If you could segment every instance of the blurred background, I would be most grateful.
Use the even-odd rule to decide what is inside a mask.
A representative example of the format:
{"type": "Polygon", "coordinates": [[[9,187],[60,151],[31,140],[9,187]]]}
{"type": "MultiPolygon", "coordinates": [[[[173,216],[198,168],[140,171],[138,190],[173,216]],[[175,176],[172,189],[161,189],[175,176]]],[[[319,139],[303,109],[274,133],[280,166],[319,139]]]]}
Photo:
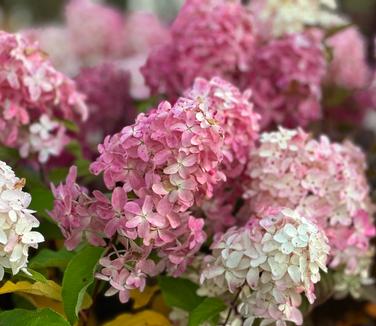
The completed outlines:
{"type": "MultiPolygon", "coordinates": [[[[64,6],[67,0],[0,0],[1,16],[1,24],[13,29],[27,26],[37,23],[41,24],[49,22],[62,20],[64,6]]],[[[372,35],[376,33],[376,0],[339,0],[338,2],[342,11],[351,16],[361,27],[365,34],[372,35]]],[[[172,19],[184,0],[105,0],[97,2],[107,3],[117,7],[123,10],[143,10],[156,12],[164,19],[168,20],[172,19]]]]}
{"type": "MultiPolygon", "coordinates": [[[[0,0],[0,24],[1,28],[9,31],[16,31],[30,26],[41,25],[53,22],[58,22],[63,20],[63,8],[68,0],[0,0]]],[[[338,0],[339,7],[346,15],[350,16],[355,23],[358,24],[361,30],[369,41],[369,48],[370,60],[374,60],[373,52],[374,46],[372,41],[376,34],[376,0],[338,0]]],[[[157,13],[161,18],[167,22],[171,21],[176,14],[184,0],[105,0],[101,1],[97,0],[99,2],[110,4],[122,10],[133,11],[137,10],[150,11],[157,13]]],[[[247,2],[250,0],[242,0],[247,2]]]]}

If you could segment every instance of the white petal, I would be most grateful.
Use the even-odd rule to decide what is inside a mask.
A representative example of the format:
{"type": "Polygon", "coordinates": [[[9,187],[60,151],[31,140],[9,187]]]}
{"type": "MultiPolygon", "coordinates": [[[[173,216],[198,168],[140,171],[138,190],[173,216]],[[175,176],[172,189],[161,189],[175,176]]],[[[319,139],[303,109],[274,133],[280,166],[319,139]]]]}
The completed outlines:
{"type": "Polygon", "coordinates": [[[284,243],[288,240],[285,233],[282,231],[280,231],[276,233],[273,238],[274,240],[280,243],[284,243]]]}
{"type": "Polygon", "coordinates": [[[287,255],[291,254],[294,250],[294,246],[289,242],[285,242],[287,243],[282,244],[281,249],[282,252],[287,255]]]}
{"type": "Polygon", "coordinates": [[[19,244],[17,244],[14,248],[12,253],[9,259],[11,263],[12,262],[15,262],[19,260],[22,256],[23,249],[23,245],[19,244]]]}
{"type": "Polygon", "coordinates": [[[6,233],[2,230],[0,228],[0,243],[5,245],[7,242],[7,237],[6,233]]]}
{"type": "Polygon", "coordinates": [[[297,231],[295,227],[291,224],[286,224],[284,227],[284,231],[287,235],[291,237],[295,237],[297,233],[297,231]]]}
{"type": "Polygon", "coordinates": [[[301,276],[300,271],[298,266],[294,265],[288,267],[288,272],[291,278],[295,283],[299,283],[301,279],[301,276]]]}
{"type": "Polygon", "coordinates": [[[248,272],[246,277],[248,285],[253,289],[256,289],[259,278],[259,269],[257,268],[250,268],[248,272]]]}
{"type": "Polygon", "coordinates": [[[243,257],[243,253],[241,252],[233,251],[229,256],[226,262],[226,266],[230,268],[234,268],[238,266],[242,257],[243,257]]]}
{"type": "Polygon", "coordinates": [[[43,235],[38,232],[34,231],[30,231],[32,232],[25,233],[22,237],[22,242],[26,244],[34,244],[39,243],[44,241],[44,239],[43,235]]]}

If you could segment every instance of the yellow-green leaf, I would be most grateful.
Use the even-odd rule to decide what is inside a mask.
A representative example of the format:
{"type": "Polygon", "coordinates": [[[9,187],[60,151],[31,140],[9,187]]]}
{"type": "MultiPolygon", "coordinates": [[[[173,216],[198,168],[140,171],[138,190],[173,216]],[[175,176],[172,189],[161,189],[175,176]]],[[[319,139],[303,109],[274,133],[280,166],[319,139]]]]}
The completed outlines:
{"type": "Polygon", "coordinates": [[[160,288],[157,285],[153,286],[146,286],[143,292],[141,292],[138,290],[132,290],[130,296],[133,300],[134,301],[133,306],[134,309],[138,309],[145,306],[149,303],[151,299],[154,295],[159,289],[160,288]]]}
{"type": "MultiPolygon", "coordinates": [[[[2,294],[11,293],[26,294],[44,297],[60,302],[62,301],[61,290],[61,286],[57,284],[52,280],[48,280],[45,282],[36,282],[32,283],[27,281],[21,281],[14,283],[8,280],[0,289],[0,295],[2,294]]],[[[83,301],[83,308],[85,309],[91,306],[92,302],[90,296],[86,294],[83,301]]]]}
{"type": "Polygon", "coordinates": [[[167,318],[161,314],[151,310],[147,310],[136,314],[129,314],[125,313],[120,315],[113,320],[105,324],[104,326],[162,326],[170,326],[171,324],[167,318]]]}
{"type": "Polygon", "coordinates": [[[31,283],[27,281],[20,281],[16,283],[10,282],[12,281],[7,281],[0,289],[0,294],[11,293],[26,293],[45,297],[59,301],[61,301],[61,287],[53,281],[49,280],[43,283],[39,282],[31,283]]]}

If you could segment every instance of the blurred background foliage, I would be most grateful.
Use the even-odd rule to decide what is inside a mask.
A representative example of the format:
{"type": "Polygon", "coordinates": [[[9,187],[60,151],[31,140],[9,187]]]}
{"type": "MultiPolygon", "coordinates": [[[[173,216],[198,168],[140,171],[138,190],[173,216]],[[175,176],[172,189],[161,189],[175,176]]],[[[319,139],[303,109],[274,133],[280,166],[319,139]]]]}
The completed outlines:
{"type": "MultiPolygon", "coordinates": [[[[42,24],[48,22],[61,20],[64,5],[68,0],[0,0],[0,7],[2,11],[1,19],[4,25],[9,18],[15,20],[11,23],[16,23],[22,26],[38,23],[42,24]]],[[[361,28],[365,35],[370,37],[376,34],[376,0],[338,0],[339,4],[343,12],[349,15],[361,28]]],[[[140,9],[157,11],[163,18],[168,20],[172,18],[183,1],[181,0],[103,0],[102,2],[108,3],[123,10],[129,9],[134,10],[140,9]]]]}

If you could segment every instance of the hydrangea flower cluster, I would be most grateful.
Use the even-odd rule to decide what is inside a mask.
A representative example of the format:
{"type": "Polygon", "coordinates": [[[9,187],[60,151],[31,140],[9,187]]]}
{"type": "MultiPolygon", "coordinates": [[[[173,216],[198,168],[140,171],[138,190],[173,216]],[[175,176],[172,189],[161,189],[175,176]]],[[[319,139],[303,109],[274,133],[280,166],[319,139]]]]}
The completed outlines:
{"type": "Polygon", "coordinates": [[[283,124],[288,127],[305,126],[321,117],[321,85],[326,73],[326,61],[322,35],[319,29],[288,35],[281,38],[261,39],[260,31],[253,27],[253,17],[261,14],[254,9],[254,15],[238,1],[202,1],[188,0],[171,27],[171,41],[154,48],[142,70],[147,84],[154,93],[165,93],[172,98],[192,85],[194,77],[202,76],[207,78],[219,76],[233,83],[242,89],[251,89],[257,111],[262,114],[262,127],[266,128],[276,124],[283,124]]]}
{"type": "Polygon", "coordinates": [[[136,55],[148,53],[150,49],[170,40],[170,32],[155,15],[145,12],[133,12],[125,16],[124,28],[126,39],[124,42],[124,50],[126,57],[130,57],[136,55]]]}
{"type": "Polygon", "coordinates": [[[260,47],[255,54],[252,67],[249,72],[247,85],[252,89],[256,110],[261,113],[263,127],[269,126],[273,123],[291,127],[298,126],[306,126],[311,122],[317,120],[321,117],[321,85],[326,73],[326,64],[320,32],[312,31],[304,34],[295,34],[278,39],[274,39],[260,47]]]}
{"type": "Polygon", "coordinates": [[[219,76],[235,83],[239,78],[242,72],[248,69],[255,45],[255,38],[250,14],[239,1],[217,0],[202,1],[198,0],[187,0],[171,27],[171,41],[165,43],[153,50],[142,70],[147,83],[153,92],[167,93],[172,98],[176,97],[184,90],[190,87],[196,77],[209,78],[219,76]]]}
{"type": "Polygon", "coordinates": [[[331,50],[333,58],[329,64],[325,80],[325,86],[326,98],[324,102],[325,116],[331,120],[351,124],[356,123],[361,124],[370,108],[376,107],[375,103],[373,79],[373,72],[367,61],[367,56],[366,41],[359,31],[354,27],[349,27],[328,38],[327,43],[331,50]]]}
{"type": "Polygon", "coordinates": [[[68,28],[69,39],[79,41],[72,42],[73,50],[77,55],[80,61],[90,65],[98,62],[101,58],[110,57],[120,57],[124,44],[117,40],[124,38],[118,34],[121,33],[125,38],[124,27],[124,18],[120,12],[107,6],[97,4],[89,0],[71,0],[66,7],[65,17],[68,28]]]}
{"type": "Polygon", "coordinates": [[[66,130],[61,119],[76,120],[80,117],[85,120],[87,116],[87,110],[83,95],[77,91],[75,83],[53,68],[50,62],[36,44],[31,42],[17,34],[11,34],[4,32],[0,32],[0,58],[2,66],[0,76],[1,100],[2,113],[0,119],[0,127],[1,133],[0,140],[4,145],[20,149],[20,154],[24,157],[34,153],[39,154],[39,162],[46,162],[50,155],[59,155],[68,139],[66,130]]]}
{"type": "Polygon", "coordinates": [[[240,197],[242,192],[237,178],[245,178],[244,172],[248,163],[249,153],[255,148],[259,130],[259,115],[254,112],[253,105],[249,101],[251,93],[247,91],[242,93],[234,86],[217,77],[209,81],[201,78],[196,79],[191,89],[186,92],[186,96],[201,103],[202,107],[209,108],[213,113],[213,117],[220,125],[224,134],[224,143],[222,148],[223,158],[221,165],[221,169],[226,176],[226,183],[222,183],[216,186],[213,197],[205,200],[201,203],[200,208],[211,221],[210,229],[216,232],[233,225],[235,221],[232,212],[235,203],[240,197]]]}
{"type": "Polygon", "coordinates": [[[274,36],[279,37],[287,34],[291,34],[304,31],[307,26],[314,26],[333,27],[345,24],[345,20],[340,17],[335,11],[337,8],[336,0],[288,0],[282,2],[278,0],[258,0],[254,1],[251,1],[250,6],[259,13],[256,15],[258,27],[264,35],[270,37],[270,34],[274,36]]]}
{"type": "Polygon", "coordinates": [[[172,106],[165,101],[147,115],[141,113],[134,124],[111,136],[107,136],[103,144],[99,146],[100,155],[91,166],[92,174],[103,174],[105,184],[112,193],[111,200],[97,190],[91,196],[76,183],[76,171],[72,169],[66,183],[54,188],[55,205],[51,215],[59,224],[66,239],[67,248],[74,249],[84,236],[93,245],[104,245],[108,239],[116,238],[127,249],[117,249],[102,260],[104,268],[99,277],[110,280],[112,287],[108,294],[119,293],[121,300],[126,301],[132,288],[143,288],[146,276],[152,276],[155,268],[165,270],[174,275],[181,274],[206,238],[203,228],[204,221],[191,215],[190,209],[195,205],[199,206],[204,199],[211,198],[217,184],[233,174],[232,169],[237,169],[237,175],[246,167],[246,153],[252,148],[257,137],[257,116],[248,100],[249,94],[243,94],[230,84],[218,78],[207,81],[199,78],[192,89],[172,106]],[[155,250],[159,258],[158,267],[147,257],[155,250]],[[244,135],[237,137],[232,133],[237,128],[243,128],[244,135]],[[136,261],[132,267],[123,264],[127,260],[136,261]]]}
{"type": "Polygon", "coordinates": [[[25,183],[25,179],[19,179],[10,167],[4,162],[0,160],[0,245],[0,280],[3,280],[5,269],[11,269],[14,276],[21,270],[27,273],[28,252],[30,248],[37,248],[39,243],[45,241],[41,233],[31,230],[39,226],[39,221],[32,215],[33,211],[27,208],[31,201],[31,195],[21,190],[25,183]]]}
{"type": "Polygon", "coordinates": [[[349,27],[335,34],[327,40],[327,44],[332,50],[333,59],[331,61],[327,71],[326,82],[331,83],[344,88],[351,89],[360,89],[365,87],[369,83],[371,75],[370,67],[368,65],[367,61],[366,44],[364,38],[360,32],[356,27],[349,27]]]}
{"type": "Polygon", "coordinates": [[[371,250],[370,240],[375,234],[375,228],[372,222],[372,216],[374,209],[369,196],[369,189],[365,175],[365,160],[363,152],[351,143],[347,141],[342,144],[332,143],[323,135],[318,141],[300,129],[296,130],[288,130],[281,127],[279,131],[262,134],[260,140],[261,144],[258,149],[251,154],[248,171],[248,175],[252,180],[246,190],[245,196],[250,199],[249,203],[253,212],[260,214],[271,207],[288,207],[292,209],[296,209],[298,213],[315,222],[324,230],[331,248],[329,266],[346,274],[363,277],[365,273],[359,274],[358,263],[368,257],[371,250]]]}
{"type": "Polygon", "coordinates": [[[132,104],[129,92],[130,84],[130,76],[128,72],[123,70],[115,65],[110,63],[106,63],[101,65],[89,68],[82,69],[80,73],[75,79],[78,88],[86,97],[86,102],[89,108],[90,114],[89,119],[80,125],[80,133],[84,142],[91,146],[96,145],[102,141],[105,136],[120,131],[122,127],[133,123],[136,115],[136,111],[132,104]]]}
{"type": "Polygon", "coordinates": [[[220,125],[223,131],[225,139],[222,151],[223,155],[222,170],[228,178],[234,179],[243,173],[248,161],[249,154],[255,147],[259,132],[259,123],[260,116],[254,112],[253,104],[250,102],[251,92],[247,91],[243,93],[239,91],[236,87],[220,78],[214,78],[209,81],[202,78],[197,78],[194,82],[192,88],[185,93],[186,97],[201,103],[200,106],[207,111],[212,111],[213,117],[220,125]]]}
{"type": "Polygon", "coordinates": [[[264,318],[264,323],[277,321],[277,325],[287,325],[285,321],[291,321],[301,326],[303,319],[302,314],[298,308],[301,303],[300,293],[304,292],[311,303],[315,301],[314,284],[320,281],[320,270],[327,272],[326,262],[329,251],[328,240],[325,235],[316,225],[293,210],[287,209],[276,209],[265,213],[262,218],[251,218],[247,226],[240,228],[235,227],[230,229],[222,235],[217,236],[212,246],[212,255],[205,257],[201,277],[204,289],[208,289],[209,293],[217,296],[228,291],[234,294],[240,292],[238,311],[245,320],[245,325],[252,325],[255,318],[264,318]]]}

